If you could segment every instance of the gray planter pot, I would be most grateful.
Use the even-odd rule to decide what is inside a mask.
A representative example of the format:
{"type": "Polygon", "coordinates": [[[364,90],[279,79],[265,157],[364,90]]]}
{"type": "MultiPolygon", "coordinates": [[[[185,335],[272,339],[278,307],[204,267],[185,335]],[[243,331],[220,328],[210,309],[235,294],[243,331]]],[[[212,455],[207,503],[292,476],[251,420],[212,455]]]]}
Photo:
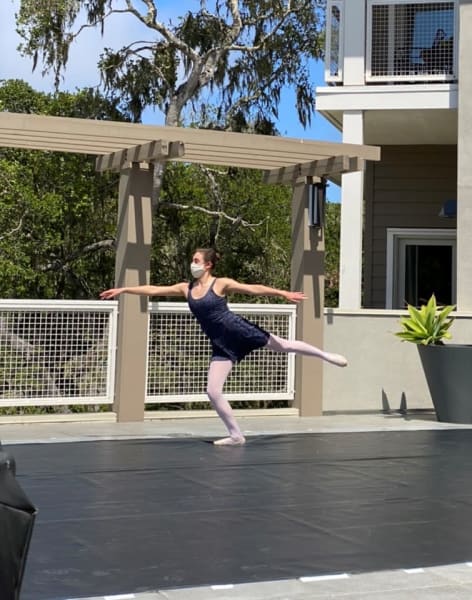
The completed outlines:
{"type": "Polygon", "coordinates": [[[448,344],[441,346],[432,345],[428,346],[419,345],[418,349],[438,421],[458,423],[472,423],[472,345],[448,344]]]}

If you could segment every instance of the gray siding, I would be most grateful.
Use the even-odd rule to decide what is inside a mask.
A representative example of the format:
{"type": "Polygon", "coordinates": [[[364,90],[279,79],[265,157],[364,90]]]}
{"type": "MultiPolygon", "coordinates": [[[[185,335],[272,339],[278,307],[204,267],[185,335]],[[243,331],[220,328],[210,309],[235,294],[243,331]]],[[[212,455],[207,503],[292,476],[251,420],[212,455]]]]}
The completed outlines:
{"type": "Polygon", "coordinates": [[[366,172],[365,197],[364,268],[364,289],[363,306],[367,308],[384,308],[386,289],[386,261],[387,227],[433,228],[456,228],[456,219],[446,219],[438,216],[443,203],[448,199],[457,198],[457,146],[382,146],[382,160],[378,163],[370,163],[366,172]]]}

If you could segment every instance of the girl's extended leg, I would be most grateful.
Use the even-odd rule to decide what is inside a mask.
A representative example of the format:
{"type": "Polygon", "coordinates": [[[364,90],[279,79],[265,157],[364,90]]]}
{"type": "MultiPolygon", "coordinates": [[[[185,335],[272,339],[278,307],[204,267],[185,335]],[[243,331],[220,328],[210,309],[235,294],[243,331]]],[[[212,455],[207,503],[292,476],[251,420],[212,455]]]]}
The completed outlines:
{"type": "Polygon", "coordinates": [[[346,358],[343,355],[326,352],[316,347],[302,341],[294,340],[287,340],[279,337],[271,333],[266,348],[278,352],[292,352],[304,355],[317,357],[322,359],[337,366],[345,367],[348,363],[346,358]]]}
{"type": "Polygon", "coordinates": [[[245,443],[245,439],[237,423],[230,405],[223,395],[223,387],[233,365],[230,360],[212,360],[208,371],[207,394],[213,407],[225,425],[231,437],[229,437],[214,441],[214,445],[241,445],[245,443]]]}

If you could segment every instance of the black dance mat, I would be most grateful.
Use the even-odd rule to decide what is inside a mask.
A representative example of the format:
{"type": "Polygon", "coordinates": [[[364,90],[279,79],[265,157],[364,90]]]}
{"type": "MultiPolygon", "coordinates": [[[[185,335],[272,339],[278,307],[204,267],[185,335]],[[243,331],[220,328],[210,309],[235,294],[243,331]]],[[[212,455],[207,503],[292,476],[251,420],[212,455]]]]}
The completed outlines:
{"type": "Polygon", "coordinates": [[[246,447],[218,448],[205,440],[183,439],[104,441],[9,446],[17,461],[19,482],[39,510],[26,567],[22,600],[48,600],[141,592],[167,588],[260,581],[347,572],[351,573],[472,562],[472,430],[438,430],[430,431],[287,435],[250,438],[246,447]]]}

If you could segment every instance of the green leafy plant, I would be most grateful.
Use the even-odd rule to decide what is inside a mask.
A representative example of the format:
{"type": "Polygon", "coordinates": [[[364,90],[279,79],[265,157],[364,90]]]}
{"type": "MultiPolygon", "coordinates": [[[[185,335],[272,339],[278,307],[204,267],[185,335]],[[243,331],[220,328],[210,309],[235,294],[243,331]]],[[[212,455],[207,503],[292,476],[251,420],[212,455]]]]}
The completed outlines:
{"type": "Polygon", "coordinates": [[[433,294],[426,305],[422,305],[419,309],[411,305],[407,306],[409,317],[400,318],[400,323],[403,328],[403,330],[394,334],[404,341],[425,345],[443,345],[443,339],[451,339],[451,334],[449,330],[455,318],[448,315],[457,307],[450,305],[437,307],[435,295],[433,294]]]}

